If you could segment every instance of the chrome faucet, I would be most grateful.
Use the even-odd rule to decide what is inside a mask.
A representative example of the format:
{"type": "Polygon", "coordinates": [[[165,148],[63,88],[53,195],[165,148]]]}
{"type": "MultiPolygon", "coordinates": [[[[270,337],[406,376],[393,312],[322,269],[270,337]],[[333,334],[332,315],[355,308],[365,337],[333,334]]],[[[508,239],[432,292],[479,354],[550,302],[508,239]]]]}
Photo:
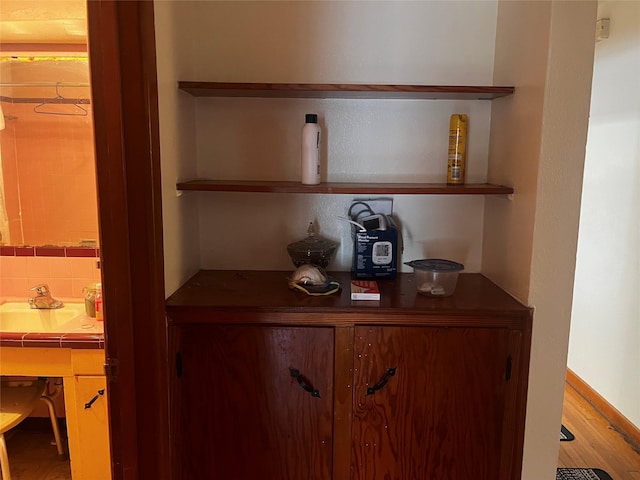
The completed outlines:
{"type": "Polygon", "coordinates": [[[65,305],[60,301],[55,299],[51,296],[48,285],[44,284],[40,284],[31,288],[30,291],[36,291],[36,296],[28,298],[28,303],[32,309],[56,309],[61,308],[65,305]]]}

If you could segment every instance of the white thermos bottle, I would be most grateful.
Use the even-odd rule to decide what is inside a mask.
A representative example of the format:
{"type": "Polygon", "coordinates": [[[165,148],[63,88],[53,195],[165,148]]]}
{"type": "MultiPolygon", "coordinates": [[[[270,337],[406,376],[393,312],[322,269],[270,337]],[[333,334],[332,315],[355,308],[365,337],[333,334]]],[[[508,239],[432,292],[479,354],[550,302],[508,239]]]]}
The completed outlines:
{"type": "Polygon", "coordinates": [[[305,124],[302,130],[302,147],[301,170],[302,171],[301,180],[302,184],[315,185],[320,183],[320,128],[318,124],[318,118],[316,114],[306,114],[305,119],[305,124]]]}

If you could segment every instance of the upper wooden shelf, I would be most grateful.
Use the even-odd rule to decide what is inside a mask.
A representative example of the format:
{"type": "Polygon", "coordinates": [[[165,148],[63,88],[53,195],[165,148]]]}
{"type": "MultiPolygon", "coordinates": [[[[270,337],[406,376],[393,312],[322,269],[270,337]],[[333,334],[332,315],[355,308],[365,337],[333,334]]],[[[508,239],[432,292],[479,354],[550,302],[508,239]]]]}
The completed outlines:
{"type": "Polygon", "coordinates": [[[436,183],[357,183],[329,182],[316,185],[304,185],[298,182],[272,181],[234,181],[201,179],[177,183],[177,189],[187,191],[247,192],[270,193],[341,194],[410,194],[425,195],[429,194],[440,195],[506,195],[514,193],[514,188],[506,186],[489,184],[477,184],[451,185],[436,183]]]}
{"type": "Polygon", "coordinates": [[[195,97],[256,97],[305,98],[400,99],[442,99],[489,100],[513,94],[516,89],[512,86],[472,86],[426,85],[391,85],[369,84],[301,84],[279,83],[246,83],[200,82],[180,81],[177,86],[195,97]]]}

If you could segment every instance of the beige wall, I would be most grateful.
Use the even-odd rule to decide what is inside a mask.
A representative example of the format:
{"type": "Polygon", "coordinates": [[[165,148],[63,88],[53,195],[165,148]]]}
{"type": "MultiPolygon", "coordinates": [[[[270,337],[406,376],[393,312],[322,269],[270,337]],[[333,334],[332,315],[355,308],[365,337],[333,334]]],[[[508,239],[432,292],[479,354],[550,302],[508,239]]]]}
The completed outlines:
{"type": "Polygon", "coordinates": [[[164,235],[164,252],[165,286],[167,296],[175,290],[200,268],[200,254],[197,242],[199,235],[197,197],[193,195],[180,195],[175,186],[178,179],[194,178],[197,174],[196,169],[194,99],[177,90],[177,81],[193,75],[193,67],[186,62],[185,47],[179,41],[180,32],[176,31],[179,25],[189,25],[181,18],[184,11],[179,2],[154,2],[156,38],[160,126],[162,195],[164,235]]]}
{"type": "Polygon", "coordinates": [[[596,44],[591,110],[584,177],[584,183],[570,341],[568,366],[636,426],[640,428],[640,302],[638,296],[640,289],[640,127],[640,92],[637,87],[640,76],[640,2],[600,1],[598,7],[598,18],[610,18],[611,37],[596,44]]]}
{"type": "MultiPolygon", "coordinates": [[[[458,112],[470,114],[468,181],[482,182],[486,179],[491,102],[483,101],[197,99],[175,90],[175,79],[212,81],[491,84],[495,34],[496,2],[464,2],[464,10],[449,2],[201,2],[160,3],[156,18],[158,24],[163,148],[163,162],[167,162],[166,150],[174,163],[164,165],[166,221],[170,228],[165,233],[168,286],[177,286],[177,258],[200,255],[199,264],[202,268],[294,269],[286,253],[286,244],[304,238],[309,221],[316,222],[320,234],[341,243],[330,270],[350,270],[352,242],[349,225],[336,217],[345,214],[354,195],[260,195],[189,193],[177,199],[170,182],[194,177],[191,152],[195,138],[196,176],[209,178],[298,180],[301,130],[306,112],[318,112],[323,130],[323,181],[445,181],[449,115],[458,112]],[[174,214],[196,198],[198,203],[199,226],[191,226],[189,253],[183,252],[185,243],[177,240],[184,217],[174,214]],[[170,102],[180,113],[167,115],[163,107],[170,102]],[[195,107],[195,120],[183,116],[195,107]]],[[[449,257],[466,265],[468,271],[480,271],[484,198],[395,196],[394,208],[406,244],[402,261],[428,257],[449,257]]]]}
{"type": "Polygon", "coordinates": [[[179,21],[181,54],[193,75],[199,80],[241,82],[319,82],[449,84],[464,81],[470,84],[481,84],[491,78],[496,15],[496,1],[465,1],[452,3],[446,0],[424,2],[292,1],[206,2],[177,1],[179,21]]]}
{"type": "Polygon", "coordinates": [[[485,222],[483,252],[483,272],[524,303],[528,300],[533,237],[543,112],[548,57],[551,2],[506,2],[500,2],[496,43],[494,84],[512,84],[516,86],[516,96],[494,101],[491,123],[490,160],[488,174],[489,181],[513,186],[516,193],[509,202],[502,198],[488,198],[485,213],[485,222]]]}
{"type": "Polygon", "coordinates": [[[523,472],[523,480],[554,479],[557,462],[571,305],[583,167],[589,106],[596,6],[595,2],[505,2],[500,3],[496,49],[496,82],[514,78],[519,105],[503,105],[494,110],[492,129],[492,159],[489,178],[507,173],[517,189],[512,205],[493,201],[487,202],[483,271],[504,288],[535,308],[531,359],[523,472]]]}

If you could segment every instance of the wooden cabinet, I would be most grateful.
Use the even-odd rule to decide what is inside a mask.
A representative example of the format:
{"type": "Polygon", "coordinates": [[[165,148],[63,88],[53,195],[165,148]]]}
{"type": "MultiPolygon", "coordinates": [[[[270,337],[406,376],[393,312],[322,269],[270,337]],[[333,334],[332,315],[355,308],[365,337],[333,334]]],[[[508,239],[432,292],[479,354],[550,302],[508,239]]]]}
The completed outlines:
{"type": "Polygon", "coordinates": [[[381,282],[381,302],[350,302],[348,291],[334,296],[310,298],[276,283],[282,272],[201,272],[167,301],[171,350],[176,363],[172,383],[172,426],[176,449],[174,478],[237,478],[345,480],[428,479],[469,480],[514,480],[520,477],[531,312],[480,275],[462,275],[453,297],[433,299],[416,295],[411,275],[401,275],[395,281],[381,282]],[[259,281],[265,290],[247,296],[247,284],[259,281]]]}

